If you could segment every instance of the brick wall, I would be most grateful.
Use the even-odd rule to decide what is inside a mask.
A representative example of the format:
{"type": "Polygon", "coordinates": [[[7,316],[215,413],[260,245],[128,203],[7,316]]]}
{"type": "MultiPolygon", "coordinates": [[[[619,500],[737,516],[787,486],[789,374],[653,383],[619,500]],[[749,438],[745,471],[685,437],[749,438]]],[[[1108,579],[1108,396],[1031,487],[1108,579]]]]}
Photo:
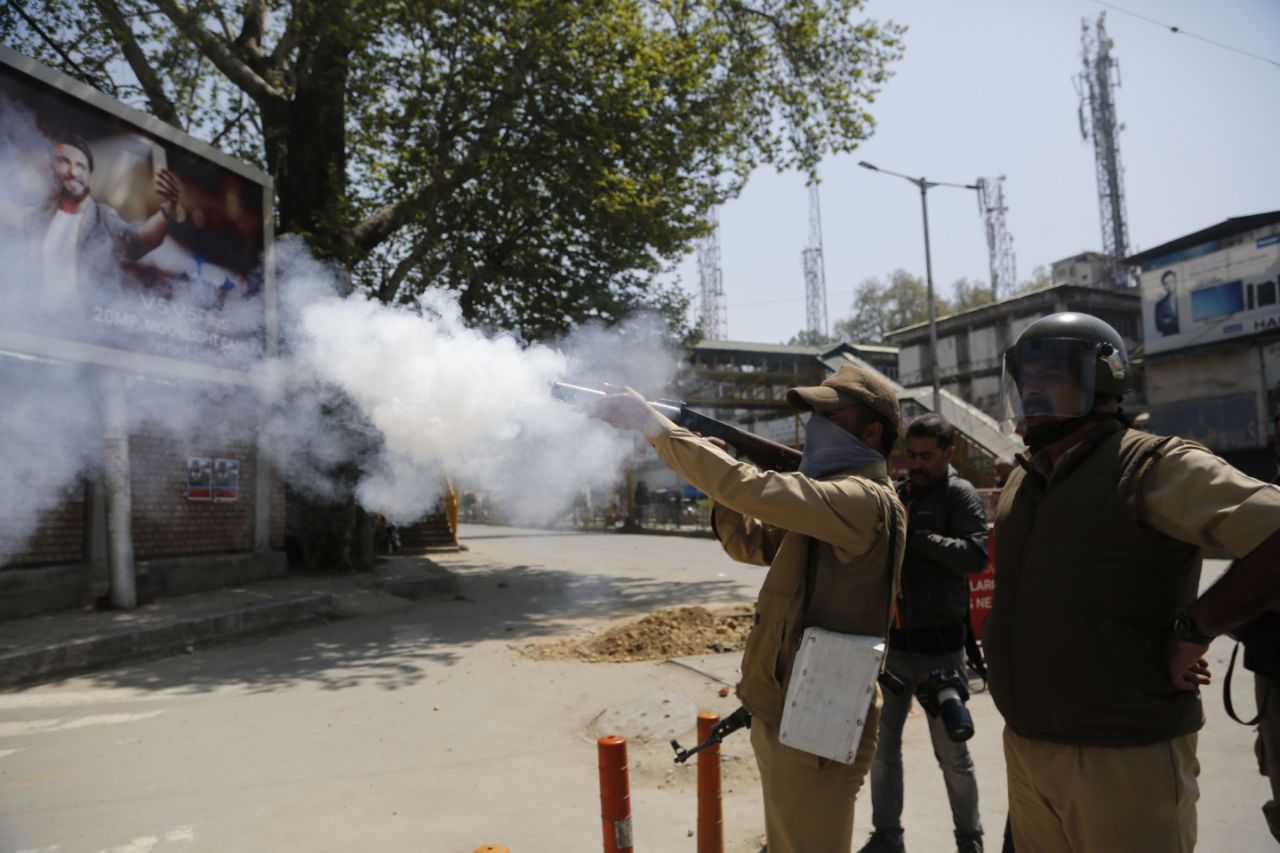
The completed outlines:
{"type": "MultiPolygon", "coordinates": [[[[82,562],[87,559],[87,516],[86,484],[81,482],[68,490],[62,502],[39,516],[39,526],[35,533],[20,546],[20,550],[4,563],[4,567],[21,567],[82,562]]],[[[9,550],[6,546],[16,541],[16,530],[0,529],[0,549],[9,550]]],[[[21,500],[22,494],[6,494],[0,500],[21,500]]],[[[9,513],[0,511],[0,520],[14,517],[9,513]]]]}
{"type": "Polygon", "coordinates": [[[139,559],[244,551],[252,551],[254,543],[255,492],[255,456],[252,440],[228,443],[221,446],[198,446],[154,434],[143,433],[130,436],[130,456],[133,509],[132,523],[135,555],[139,559]],[[240,463],[238,499],[233,502],[196,501],[187,499],[187,460],[189,456],[238,459],[240,463]]]}

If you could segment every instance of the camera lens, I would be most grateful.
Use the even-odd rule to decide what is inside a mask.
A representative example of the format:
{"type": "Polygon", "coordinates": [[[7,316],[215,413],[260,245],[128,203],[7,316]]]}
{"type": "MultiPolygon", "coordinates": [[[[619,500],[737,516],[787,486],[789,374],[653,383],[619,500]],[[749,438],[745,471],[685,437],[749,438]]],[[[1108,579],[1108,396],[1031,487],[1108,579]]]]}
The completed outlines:
{"type": "Polygon", "coordinates": [[[959,742],[966,741],[974,735],[974,724],[971,716],[961,700],[957,691],[953,688],[947,687],[937,693],[940,707],[940,716],[948,736],[952,741],[959,742]]]}

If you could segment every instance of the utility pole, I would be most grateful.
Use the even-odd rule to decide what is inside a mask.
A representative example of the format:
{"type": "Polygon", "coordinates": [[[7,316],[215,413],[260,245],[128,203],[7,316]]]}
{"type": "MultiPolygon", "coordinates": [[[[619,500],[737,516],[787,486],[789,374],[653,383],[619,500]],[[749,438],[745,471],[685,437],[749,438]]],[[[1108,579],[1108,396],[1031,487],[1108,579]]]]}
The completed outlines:
{"type": "Polygon", "coordinates": [[[927,361],[932,388],[933,413],[941,413],[941,398],[940,375],[937,354],[937,325],[935,295],[932,273],[927,204],[927,193],[929,189],[940,186],[974,190],[981,190],[978,184],[961,184],[930,180],[924,177],[914,177],[901,173],[880,168],[866,161],[861,161],[857,164],[862,168],[902,178],[919,188],[921,198],[924,239],[928,309],[929,349],[927,361]]]}
{"type": "Polygon", "coordinates": [[[712,207],[708,214],[709,233],[699,240],[697,250],[700,286],[699,323],[704,339],[711,341],[725,340],[727,336],[727,310],[724,298],[719,239],[718,218],[716,208],[712,207]]]}
{"type": "Polygon", "coordinates": [[[1100,14],[1093,30],[1087,20],[1082,22],[1082,48],[1083,70],[1077,79],[1077,90],[1080,96],[1078,115],[1082,137],[1086,140],[1093,138],[1104,253],[1110,260],[1112,286],[1123,288],[1131,286],[1130,275],[1123,262],[1129,251],[1118,134],[1124,127],[1116,121],[1115,91],[1120,85],[1118,66],[1111,54],[1113,44],[1104,29],[1105,12],[1100,14]],[[1088,118],[1085,111],[1086,101],[1088,106],[1088,118]]]}
{"type": "Polygon", "coordinates": [[[809,184],[809,229],[808,244],[802,253],[806,300],[806,327],[815,340],[826,337],[828,328],[827,300],[825,285],[825,266],[823,254],[821,221],[818,184],[816,180],[809,184]]]}
{"type": "Polygon", "coordinates": [[[1007,210],[1003,194],[1004,175],[993,178],[979,178],[977,182],[980,213],[985,221],[990,263],[991,289],[993,300],[998,300],[1002,292],[1011,293],[1016,284],[1016,259],[1013,248],[1013,239],[1007,228],[1005,216],[1007,210]]]}

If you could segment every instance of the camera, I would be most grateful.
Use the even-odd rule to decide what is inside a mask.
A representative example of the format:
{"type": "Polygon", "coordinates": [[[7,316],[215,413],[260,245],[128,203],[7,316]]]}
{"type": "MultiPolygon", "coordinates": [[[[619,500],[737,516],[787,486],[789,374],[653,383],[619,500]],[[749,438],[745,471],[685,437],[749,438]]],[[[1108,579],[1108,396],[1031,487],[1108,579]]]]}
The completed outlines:
{"type": "Polygon", "coordinates": [[[930,715],[941,719],[948,736],[952,741],[959,742],[966,741],[974,735],[974,726],[972,718],[964,703],[970,698],[965,679],[955,669],[933,669],[926,680],[920,682],[916,688],[916,695],[921,704],[930,715]]]}

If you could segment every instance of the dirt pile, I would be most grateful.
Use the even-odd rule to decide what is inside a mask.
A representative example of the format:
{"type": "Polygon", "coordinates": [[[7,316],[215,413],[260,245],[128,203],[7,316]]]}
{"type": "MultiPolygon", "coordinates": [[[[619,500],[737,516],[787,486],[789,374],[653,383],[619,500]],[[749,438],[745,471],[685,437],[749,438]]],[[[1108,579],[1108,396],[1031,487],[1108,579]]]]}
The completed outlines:
{"type": "Polygon", "coordinates": [[[531,643],[518,648],[524,655],[537,660],[577,659],[589,662],[617,662],[655,660],[742,650],[753,621],[753,611],[748,607],[738,607],[713,611],[702,607],[678,607],[658,610],[638,620],[606,629],[583,638],[574,638],[548,643],[531,643]]]}

